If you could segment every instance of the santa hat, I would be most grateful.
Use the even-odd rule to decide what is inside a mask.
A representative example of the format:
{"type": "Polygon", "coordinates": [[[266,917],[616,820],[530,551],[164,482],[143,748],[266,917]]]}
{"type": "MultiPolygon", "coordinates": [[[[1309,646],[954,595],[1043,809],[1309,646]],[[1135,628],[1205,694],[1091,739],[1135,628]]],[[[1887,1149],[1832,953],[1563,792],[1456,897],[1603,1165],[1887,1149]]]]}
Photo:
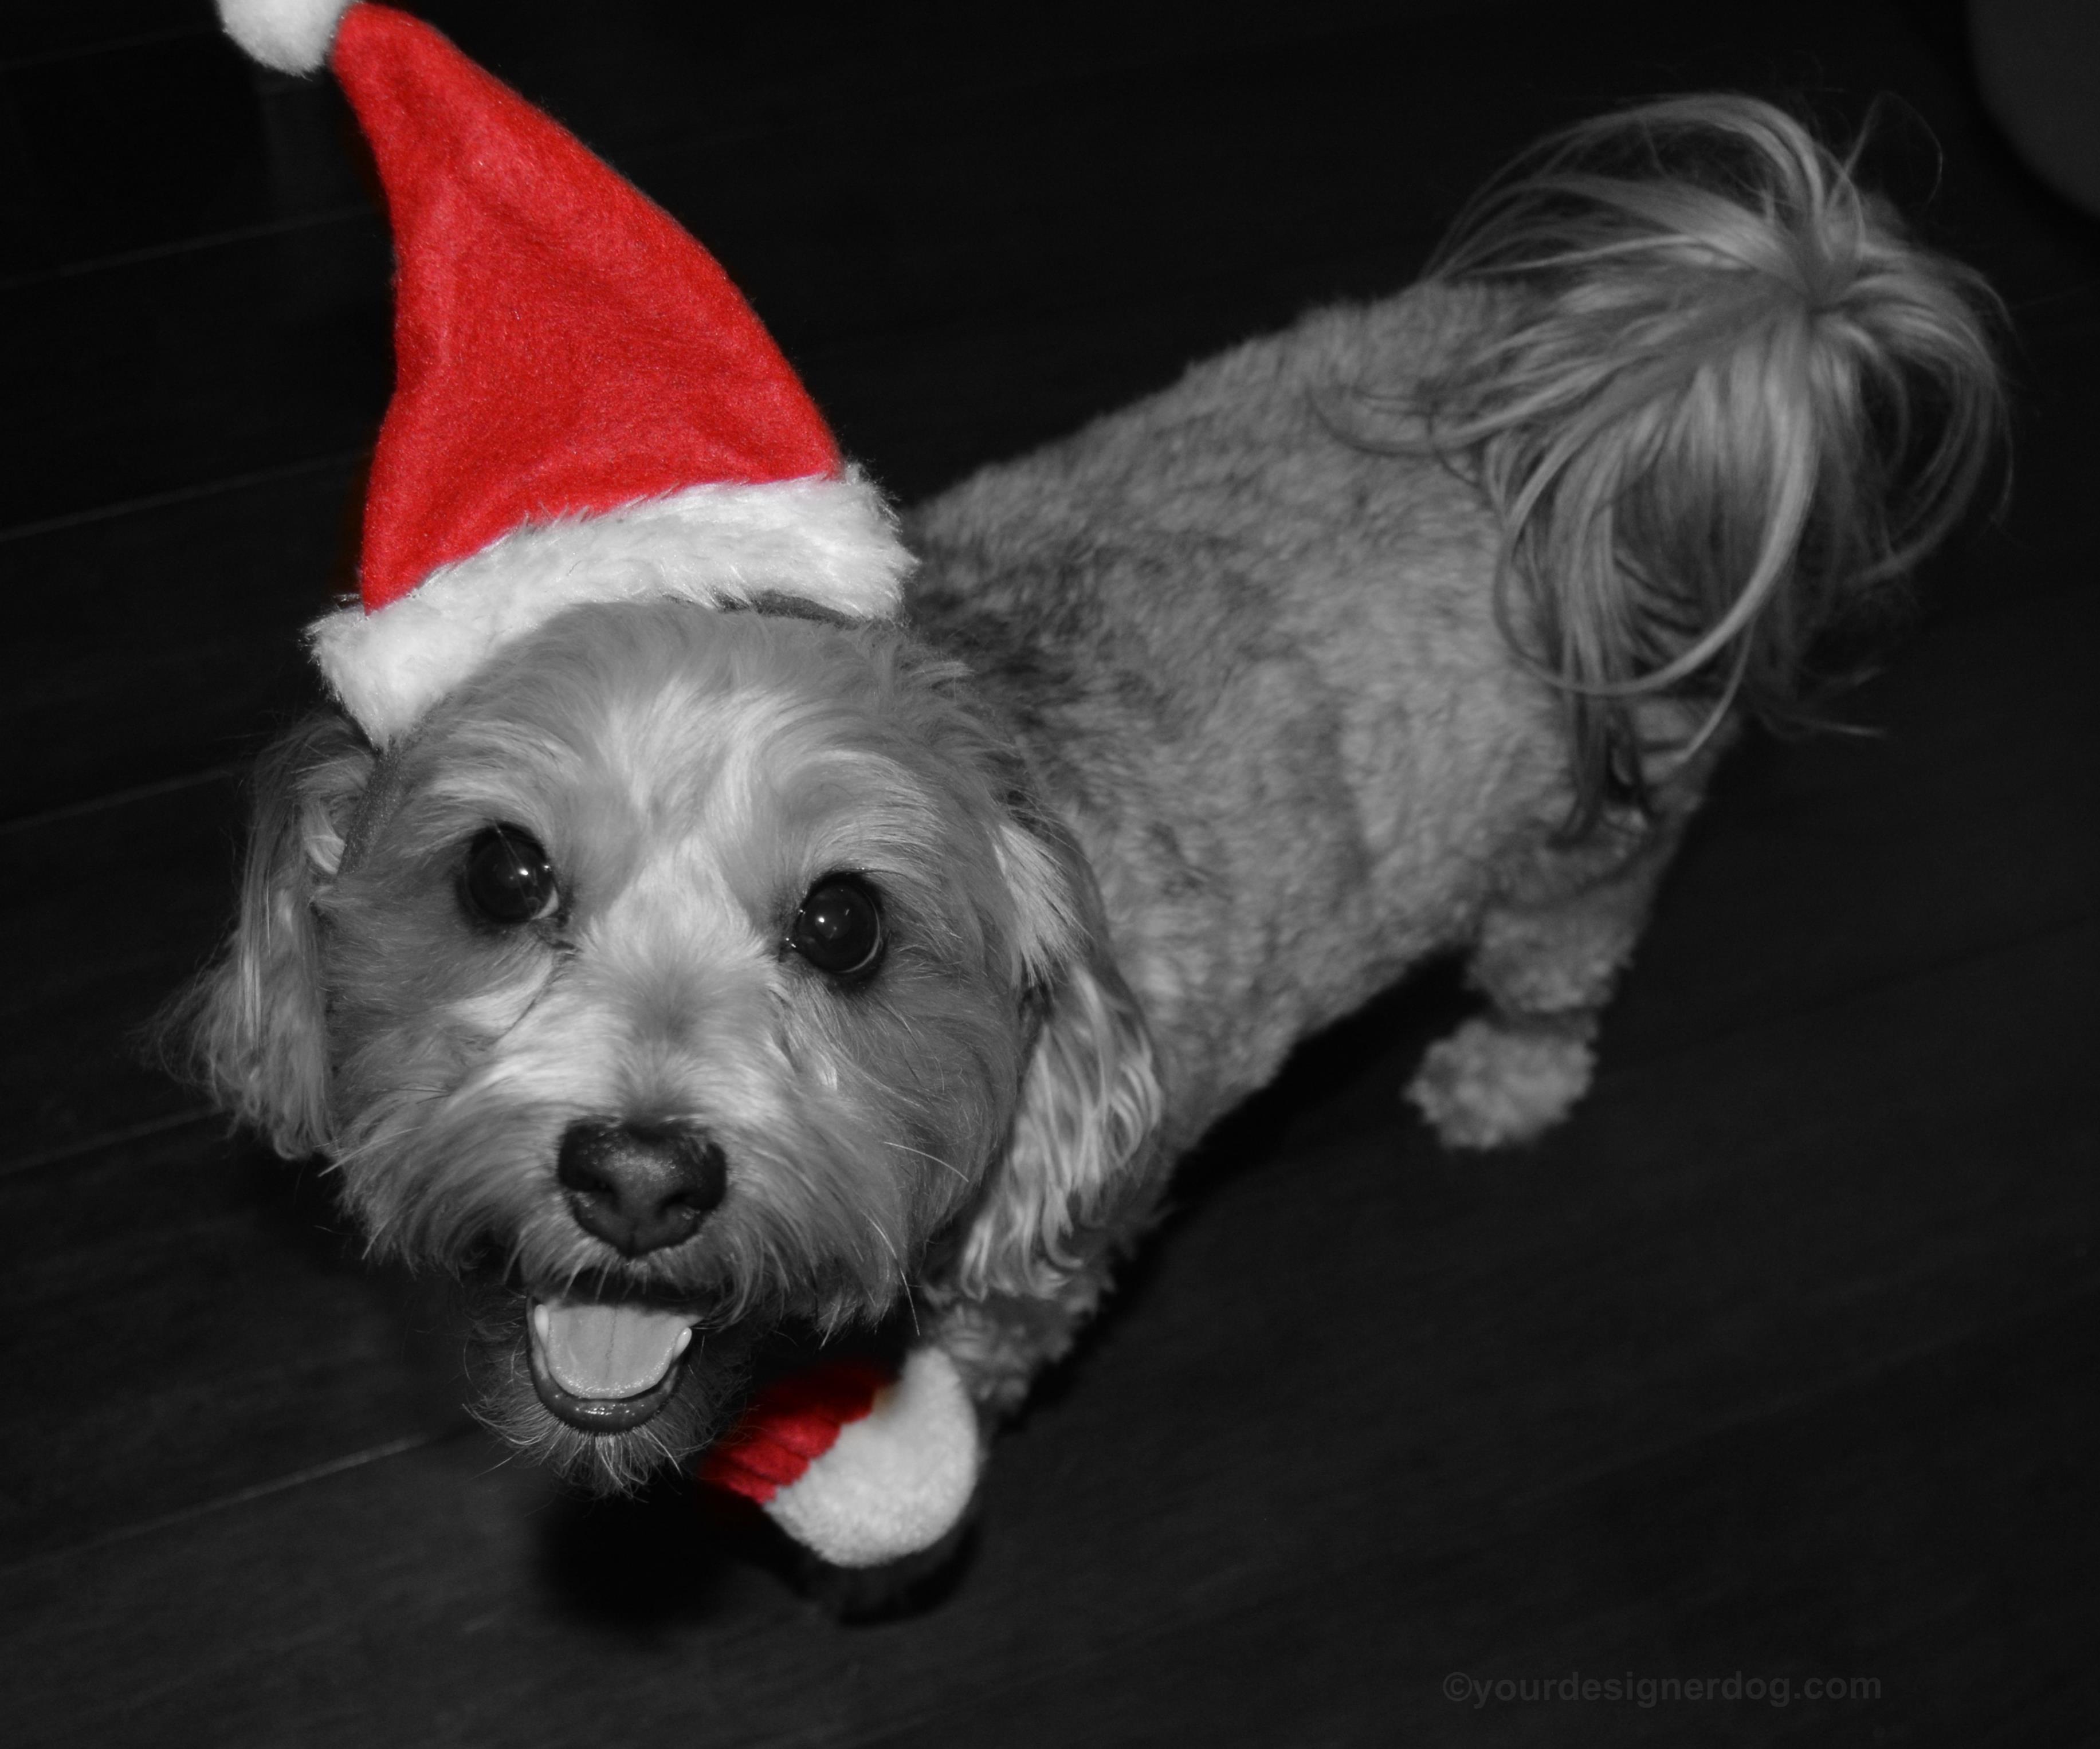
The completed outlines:
{"type": "Polygon", "coordinates": [[[333,67],[371,144],[387,200],[397,253],[396,386],[376,448],[364,519],[360,603],[323,618],[310,632],[318,664],[348,712],[382,747],[508,643],[579,603],[672,597],[717,606],[785,595],[856,619],[893,615],[910,562],[876,489],[846,465],[807,392],[719,265],[677,223],[558,126],[417,20],[380,5],[332,0],[218,0],[227,31],[258,61],[289,73],[333,67]]]}

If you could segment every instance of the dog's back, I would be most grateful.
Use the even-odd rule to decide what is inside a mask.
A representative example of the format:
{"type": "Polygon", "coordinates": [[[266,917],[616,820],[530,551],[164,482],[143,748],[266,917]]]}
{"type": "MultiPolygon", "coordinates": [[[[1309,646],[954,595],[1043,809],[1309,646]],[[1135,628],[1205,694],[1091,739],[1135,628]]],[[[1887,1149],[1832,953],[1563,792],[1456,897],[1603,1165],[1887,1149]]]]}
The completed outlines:
{"type": "Polygon", "coordinates": [[[1550,823],[1566,804],[1564,762],[1551,754],[1554,706],[1546,687],[1510,662],[1491,606],[1499,530],[1479,494],[1430,453],[1396,456],[1351,441],[1334,423],[1338,388],[1370,381],[1405,385],[1447,344],[1472,294],[1427,288],[1370,308],[1335,309],[1198,367],[1168,392],[1095,423],[1055,449],[980,474],[915,517],[910,534],[924,562],[910,606],[920,628],[965,650],[1084,845],[1099,878],[1122,961],[1170,1060],[1170,1077],[1206,1115],[1267,1078],[1292,1040],[1359,1004],[1475,914],[1511,832],[1550,823]]]}

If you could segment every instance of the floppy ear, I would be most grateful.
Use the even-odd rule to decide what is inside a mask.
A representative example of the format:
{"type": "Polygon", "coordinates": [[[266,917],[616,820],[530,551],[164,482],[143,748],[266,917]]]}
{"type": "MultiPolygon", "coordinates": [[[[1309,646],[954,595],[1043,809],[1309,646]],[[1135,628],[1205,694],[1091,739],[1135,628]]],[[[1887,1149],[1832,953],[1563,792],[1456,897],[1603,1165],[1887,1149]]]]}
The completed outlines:
{"type": "Polygon", "coordinates": [[[172,1008],[162,1024],[163,1034],[210,1090],[220,1104],[266,1134],[280,1152],[291,1157],[324,1147],[329,1138],[324,1019],[315,939],[314,902],[333,878],[342,857],[348,822],[373,769],[373,753],[346,717],[329,711],[310,716],[264,754],[254,773],[253,813],[239,910],[232,936],[221,958],[172,1008]]]}
{"type": "Polygon", "coordinates": [[[1079,852],[1057,831],[1046,838],[1012,829],[1001,854],[1021,922],[1021,951],[1042,1013],[1008,1144],[963,1237],[958,1281],[964,1292],[1048,1295],[1101,1253],[1118,1209],[1144,1184],[1164,1104],[1151,1039],[1140,1009],[1110,955],[1099,898],[1079,852]]]}

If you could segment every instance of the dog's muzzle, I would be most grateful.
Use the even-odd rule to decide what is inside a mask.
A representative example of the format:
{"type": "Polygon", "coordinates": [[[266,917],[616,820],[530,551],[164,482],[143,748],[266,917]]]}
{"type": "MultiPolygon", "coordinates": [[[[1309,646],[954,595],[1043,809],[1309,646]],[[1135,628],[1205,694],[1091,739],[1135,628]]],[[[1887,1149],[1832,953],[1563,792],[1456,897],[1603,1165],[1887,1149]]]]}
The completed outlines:
{"type": "Polygon", "coordinates": [[[664,1407],[676,1390],[698,1314],[633,1303],[543,1300],[531,1305],[527,1337],[532,1383],[542,1404],[559,1420],[582,1431],[610,1435],[644,1425],[664,1407]]]}
{"type": "MultiPolygon", "coordinates": [[[[556,1171],[570,1214],[582,1229],[629,1259],[680,1245],[695,1236],[727,1192],[725,1152],[702,1128],[688,1123],[586,1117],[569,1124],[560,1143],[556,1171]]],[[[660,1411],[675,1394],[698,1313],[634,1302],[579,1300],[552,1297],[532,1302],[528,1316],[528,1357],[536,1392],[548,1411],[573,1428],[596,1434],[617,1434],[642,1425],[660,1411]]]]}

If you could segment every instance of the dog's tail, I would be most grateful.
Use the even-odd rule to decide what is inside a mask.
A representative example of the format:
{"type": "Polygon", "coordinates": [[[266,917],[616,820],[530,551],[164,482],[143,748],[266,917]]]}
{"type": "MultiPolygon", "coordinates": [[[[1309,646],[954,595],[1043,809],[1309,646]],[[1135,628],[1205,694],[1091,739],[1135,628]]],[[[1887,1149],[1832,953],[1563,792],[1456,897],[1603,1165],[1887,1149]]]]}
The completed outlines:
{"type": "Polygon", "coordinates": [[[1432,445],[1477,479],[1507,530],[1496,606],[1506,636],[1563,694],[1573,729],[1579,829],[1614,800],[1639,800],[1740,703],[1770,721],[1804,717],[1809,641],[1842,610],[1908,569],[1960,517],[1998,451],[2004,407],[1990,329],[1995,300],[1976,274],[1912,242],[1894,214],[1798,122],[1747,97],[1707,96],[1662,101],[1584,124],[1542,143],[1473,200],[1432,264],[1432,280],[1477,287],[1483,337],[1417,390],[1432,445]],[[1657,745],[1658,720],[1684,725],[1657,745]]]}

